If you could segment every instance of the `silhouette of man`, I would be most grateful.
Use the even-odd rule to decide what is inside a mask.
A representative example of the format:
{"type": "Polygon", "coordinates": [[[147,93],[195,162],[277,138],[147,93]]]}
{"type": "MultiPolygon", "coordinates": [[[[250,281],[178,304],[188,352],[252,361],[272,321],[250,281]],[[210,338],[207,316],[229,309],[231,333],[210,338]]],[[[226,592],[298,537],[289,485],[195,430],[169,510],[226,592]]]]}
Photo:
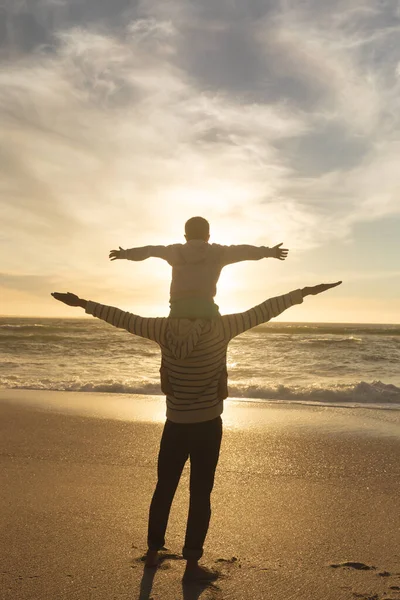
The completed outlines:
{"type": "Polygon", "coordinates": [[[207,319],[163,318],[146,318],[108,306],[85,300],[71,293],[52,293],[54,298],[70,306],[78,306],[84,308],[86,312],[114,326],[157,343],[161,350],[161,388],[166,397],[166,420],[161,440],[158,461],[158,478],[149,511],[147,567],[157,567],[159,550],[165,545],[165,534],[172,501],[186,460],[190,457],[190,501],[183,555],[187,562],[184,577],[186,581],[209,581],[216,578],[216,574],[198,563],[203,554],[203,546],[208,530],[211,513],[210,499],[218,460],[222,435],[222,424],[223,400],[228,397],[226,359],[228,342],[238,335],[277,316],[291,306],[302,303],[304,297],[321,293],[338,286],[340,282],[299,289],[270,299],[246,311],[207,319]]]}

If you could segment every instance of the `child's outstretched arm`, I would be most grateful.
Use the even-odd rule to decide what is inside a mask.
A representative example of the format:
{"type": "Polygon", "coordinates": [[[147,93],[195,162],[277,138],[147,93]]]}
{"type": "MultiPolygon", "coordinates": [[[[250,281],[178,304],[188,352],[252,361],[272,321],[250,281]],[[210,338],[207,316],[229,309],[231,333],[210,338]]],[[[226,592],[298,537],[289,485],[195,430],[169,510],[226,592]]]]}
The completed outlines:
{"type": "Polygon", "coordinates": [[[273,247],[260,246],[260,247],[249,245],[239,245],[223,246],[223,264],[225,265],[248,260],[258,260],[270,257],[282,260],[286,260],[288,253],[288,249],[284,248],[281,248],[282,244],[281,243],[273,247]]]}
{"type": "Polygon", "coordinates": [[[119,259],[124,259],[134,261],[142,261],[151,257],[155,257],[163,259],[171,264],[172,257],[174,253],[174,246],[147,246],[128,249],[119,248],[119,250],[110,250],[109,257],[111,261],[119,259]]]}

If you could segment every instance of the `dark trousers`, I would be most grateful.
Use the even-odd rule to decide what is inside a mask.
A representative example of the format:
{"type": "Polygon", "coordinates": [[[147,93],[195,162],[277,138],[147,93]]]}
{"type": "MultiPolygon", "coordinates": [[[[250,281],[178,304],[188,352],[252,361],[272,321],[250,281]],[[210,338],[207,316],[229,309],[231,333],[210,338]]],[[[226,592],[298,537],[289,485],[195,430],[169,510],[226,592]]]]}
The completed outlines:
{"type": "Polygon", "coordinates": [[[190,424],[177,423],[167,420],[165,424],[161,440],[158,461],[158,480],[150,507],[148,533],[148,547],[152,550],[158,550],[164,546],[166,529],[172,501],[179,482],[182,471],[188,457],[190,457],[190,502],[183,556],[184,558],[200,559],[203,553],[203,546],[207,533],[211,514],[210,497],[213,486],[216,467],[218,462],[222,433],[222,419],[219,417],[210,421],[190,424]]]}

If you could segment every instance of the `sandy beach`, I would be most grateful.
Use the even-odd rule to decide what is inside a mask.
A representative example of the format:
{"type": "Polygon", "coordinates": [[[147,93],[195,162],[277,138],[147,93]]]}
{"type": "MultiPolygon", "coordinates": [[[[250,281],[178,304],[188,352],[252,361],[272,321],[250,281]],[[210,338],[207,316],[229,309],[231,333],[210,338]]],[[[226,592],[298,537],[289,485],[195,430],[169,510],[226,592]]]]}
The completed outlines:
{"type": "Polygon", "coordinates": [[[202,563],[219,570],[221,576],[213,587],[181,586],[184,562],[180,556],[188,507],[188,469],[185,470],[171,513],[164,559],[157,572],[144,572],[141,559],[145,551],[148,508],[155,482],[158,445],[163,423],[164,401],[161,397],[139,397],[98,394],[15,391],[0,391],[1,509],[1,599],[152,600],[232,599],[363,600],[400,599],[399,491],[400,411],[367,409],[227,402],[224,414],[224,436],[213,496],[213,514],[202,563]]]}

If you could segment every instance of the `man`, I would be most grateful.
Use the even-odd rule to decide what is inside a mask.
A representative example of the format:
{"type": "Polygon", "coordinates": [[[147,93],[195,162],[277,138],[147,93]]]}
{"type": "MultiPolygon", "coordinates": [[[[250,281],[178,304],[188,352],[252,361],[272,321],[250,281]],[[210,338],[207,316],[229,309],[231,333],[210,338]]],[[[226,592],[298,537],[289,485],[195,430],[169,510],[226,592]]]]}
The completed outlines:
{"type": "Polygon", "coordinates": [[[219,453],[222,434],[222,423],[223,401],[228,395],[226,361],[227,345],[232,338],[255,326],[268,321],[293,305],[302,303],[304,297],[319,294],[342,283],[338,282],[303,288],[268,300],[244,312],[207,319],[144,318],[121,310],[82,299],[73,294],[53,293],[54,298],[70,306],[81,306],[87,313],[136,335],[155,341],[161,347],[161,387],[166,396],[167,408],[167,417],[161,441],[158,462],[158,480],[151,504],[149,517],[147,567],[156,567],[158,560],[158,551],[164,546],[166,529],[171,505],[186,459],[190,457],[191,468],[190,479],[190,502],[183,556],[187,561],[184,578],[189,581],[212,580],[217,576],[197,563],[202,555],[211,514],[210,499],[219,453]]]}

